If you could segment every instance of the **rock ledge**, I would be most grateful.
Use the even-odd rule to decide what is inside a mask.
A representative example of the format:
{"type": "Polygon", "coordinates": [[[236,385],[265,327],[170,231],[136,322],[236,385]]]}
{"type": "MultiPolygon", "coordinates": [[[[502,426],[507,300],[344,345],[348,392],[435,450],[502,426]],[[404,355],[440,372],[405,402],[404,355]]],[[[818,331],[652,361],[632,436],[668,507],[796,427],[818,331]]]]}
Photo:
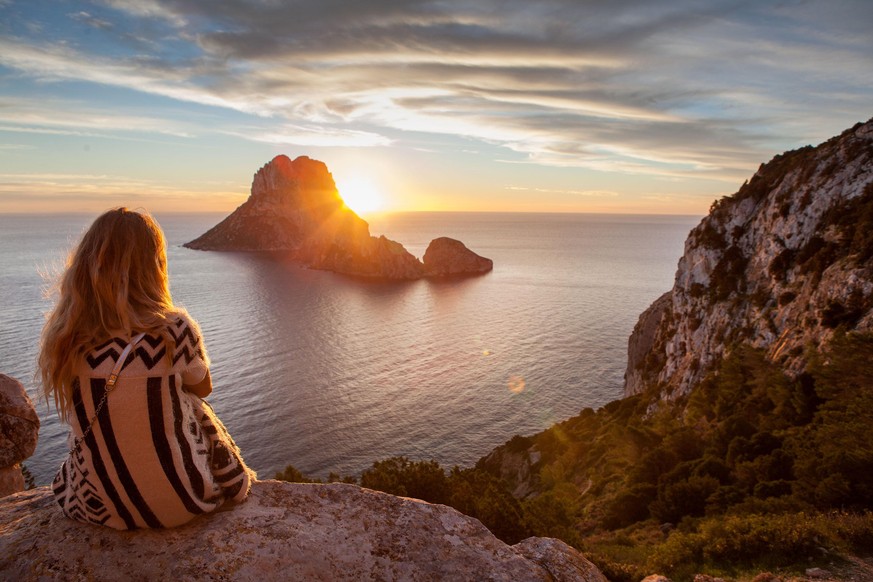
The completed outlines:
{"type": "Polygon", "coordinates": [[[277,580],[408,580],[577,581],[606,582],[599,570],[576,551],[557,539],[530,538],[510,547],[496,538],[478,521],[451,508],[377,492],[346,484],[301,484],[272,481],[255,482],[249,500],[233,509],[202,517],[182,527],[166,530],[117,531],[67,520],[57,508],[48,486],[18,493],[0,501],[0,570],[8,579],[123,580],[181,579],[258,581],[277,580]]]}

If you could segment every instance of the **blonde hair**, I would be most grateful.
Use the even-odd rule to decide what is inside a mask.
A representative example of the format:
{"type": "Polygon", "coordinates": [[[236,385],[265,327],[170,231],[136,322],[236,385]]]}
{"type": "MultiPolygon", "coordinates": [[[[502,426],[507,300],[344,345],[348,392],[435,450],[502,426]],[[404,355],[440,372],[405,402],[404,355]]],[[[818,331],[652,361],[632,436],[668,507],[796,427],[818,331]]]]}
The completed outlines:
{"type": "Polygon", "coordinates": [[[120,335],[129,339],[135,331],[163,337],[170,359],[175,348],[175,342],[167,327],[184,311],[175,308],[170,295],[166,255],[166,242],[161,228],[149,214],[132,211],[123,207],[108,211],[97,218],[68,257],[65,270],[56,285],[57,304],[49,314],[42,333],[38,367],[38,377],[47,400],[52,397],[62,419],[68,420],[72,412],[72,393],[77,367],[86,353],[101,342],[120,335]]]}

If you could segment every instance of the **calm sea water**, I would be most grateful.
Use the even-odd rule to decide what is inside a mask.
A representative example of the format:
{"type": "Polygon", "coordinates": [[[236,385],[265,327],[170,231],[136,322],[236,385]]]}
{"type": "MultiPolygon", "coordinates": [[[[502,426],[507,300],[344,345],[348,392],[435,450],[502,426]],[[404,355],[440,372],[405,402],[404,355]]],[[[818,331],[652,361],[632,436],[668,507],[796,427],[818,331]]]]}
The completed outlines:
{"type": "MultiPolygon", "coordinates": [[[[436,460],[445,466],[468,465],[514,435],[535,433],[588,407],[597,407],[621,395],[627,339],[640,313],[660,294],[670,288],[685,237],[700,218],[628,215],[407,213],[370,218],[371,233],[392,237],[420,258],[431,238],[450,235],[495,262],[492,274],[454,281],[374,282],[305,269],[260,255],[193,251],[180,246],[223,218],[214,214],[157,216],[168,237],[171,287],[175,300],[200,321],[213,363],[214,394],[209,399],[237,441],[250,465],[266,479],[289,463],[311,475],[359,473],[375,460],[394,455],[436,460]]],[[[40,274],[59,264],[94,216],[0,215],[0,371],[24,381],[43,420],[37,452],[25,463],[41,485],[49,482],[65,454],[66,428],[38,395],[32,380],[43,314],[50,306],[43,296],[44,282],[40,274]]]]}

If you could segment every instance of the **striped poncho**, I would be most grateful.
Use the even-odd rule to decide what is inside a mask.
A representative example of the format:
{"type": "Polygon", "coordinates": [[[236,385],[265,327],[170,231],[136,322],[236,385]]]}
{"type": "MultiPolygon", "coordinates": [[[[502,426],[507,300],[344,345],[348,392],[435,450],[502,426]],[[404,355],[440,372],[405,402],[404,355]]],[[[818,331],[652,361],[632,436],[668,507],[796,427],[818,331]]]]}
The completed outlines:
{"type": "Polygon", "coordinates": [[[77,449],[73,448],[74,439],[81,437],[105,391],[107,378],[128,341],[114,338],[93,349],[80,365],[73,389],[74,413],[71,418],[70,453],[53,481],[54,494],[64,513],[72,519],[123,529],[171,527],[185,523],[197,515],[215,510],[226,500],[242,501],[248,493],[253,475],[245,465],[233,441],[208,404],[181,387],[201,382],[207,374],[207,365],[198,328],[187,316],[180,316],[169,330],[177,342],[171,362],[167,355],[167,347],[161,337],[146,336],[129,355],[122,369],[118,382],[88,434],[77,449]]]}

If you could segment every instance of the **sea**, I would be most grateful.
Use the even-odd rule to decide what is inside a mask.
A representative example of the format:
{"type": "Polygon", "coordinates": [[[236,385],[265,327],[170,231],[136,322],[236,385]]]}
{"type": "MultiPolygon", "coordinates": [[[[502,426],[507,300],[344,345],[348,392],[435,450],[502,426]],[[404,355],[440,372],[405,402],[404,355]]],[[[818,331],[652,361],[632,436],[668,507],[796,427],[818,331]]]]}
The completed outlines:
{"type": "MultiPolygon", "coordinates": [[[[214,392],[208,399],[241,448],[247,463],[266,479],[290,464],[310,476],[357,475],[380,459],[402,455],[414,460],[437,460],[443,467],[468,466],[515,435],[534,434],[589,407],[596,408],[621,397],[629,336],[641,312],[671,286],[687,234],[701,219],[696,216],[500,213],[421,213],[382,214],[368,217],[371,233],[398,241],[420,258],[432,238],[448,235],[495,262],[492,273],[463,279],[390,282],[369,280],[303,268],[263,254],[194,251],[181,246],[222,220],[223,214],[156,214],[167,236],[172,297],[200,322],[211,361],[214,392]]],[[[23,381],[41,419],[37,452],[24,463],[39,485],[48,484],[67,453],[67,429],[33,382],[39,335],[51,303],[46,290],[94,215],[18,215],[0,215],[0,372],[23,381]]]]}

